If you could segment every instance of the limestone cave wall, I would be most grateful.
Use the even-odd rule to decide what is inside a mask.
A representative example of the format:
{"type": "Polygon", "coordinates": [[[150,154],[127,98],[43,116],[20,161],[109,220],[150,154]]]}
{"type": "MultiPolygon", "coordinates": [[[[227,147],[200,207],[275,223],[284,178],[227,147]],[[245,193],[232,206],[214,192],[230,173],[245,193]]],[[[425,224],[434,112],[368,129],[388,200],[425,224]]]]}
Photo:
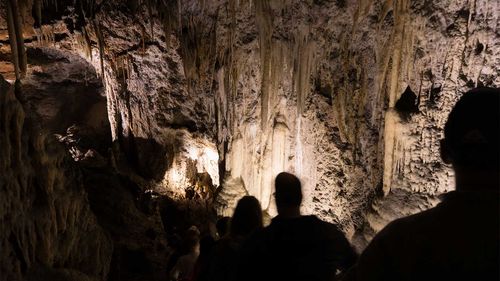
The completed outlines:
{"type": "Polygon", "coordinates": [[[439,138],[447,115],[460,95],[472,87],[500,85],[499,5],[497,1],[477,0],[383,0],[311,0],[297,1],[275,0],[201,0],[35,1],[10,1],[0,2],[0,74],[13,83],[16,77],[23,82],[24,98],[48,130],[65,145],[84,174],[91,208],[119,251],[114,251],[111,267],[126,264],[127,253],[145,247],[144,259],[159,268],[167,253],[165,237],[180,211],[185,224],[194,223],[205,229],[204,222],[217,215],[230,215],[238,198],[246,194],[257,196],[268,217],[276,215],[273,199],[273,176],[282,171],[292,171],[302,179],[304,187],[303,212],[337,223],[360,249],[390,220],[431,207],[437,203],[439,195],[453,188],[453,174],[439,159],[439,138]],[[117,212],[126,222],[127,233],[117,232],[113,219],[117,212]],[[50,108],[65,108],[71,104],[72,122],[63,122],[66,115],[50,108]],[[55,95],[58,87],[68,87],[69,96],[55,95]],[[114,193],[123,203],[112,205],[114,193]],[[52,75],[63,68],[65,75],[52,75]],[[88,142],[77,142],[78,135],[88,142]],[[18,3],[17,11],[10,3],[18,3]],[[85,64],[84,68],[71,67],[85,64]]]}
{"type": "MultiPolygon", "coordinates": [[[[186,163],[195,161],[196,173],[209,173],[213,185],[220,187],[214,202],[220,214],[229,214],[236,198],[246,193],[256,196],[270,216],[276,214],[272,200],[272,177],[281,170],[297,173],[304,182],[305,192],[304,212],[316,214],[324,219],[340,223],[351,237],[357,230],[366,239],[393,218],[430,207],[437,202],[436,196],[449,190],[453,184],[451,171],[440,162],[438,142],[446,116],[461,93],[475,86],[497,86],[499,45],[497,30],[498,4],[491,1],[181,1],[163,4],[151,1],[130,6],[130,2],[102,3],[95,16],[103,43],[104,71],[109,113],[114,139],[124,138],[122,149],[128,152],[127,139],[147,139],[146,143],[134,142],[138,166],[158,167],[152,188],[182,195],[186,187],[192,184],[186,163]],[[156,144],[167,157],[146,159],[156,144]],[[192,147],[209,147],[210,153],[190,153],[192,147]],[[209,169],[218,160],[218,172],[209,169]]],[[[93,47],[92,58],[97,68],[101,53],[93,47]]]]}
{"type": "Polygon", "coordinates": [[[32,115],[25,112],[15,93],[14,87],[0,77],[0,171],[1,175],[0,182],[0,246],[2,250],[0,256],[0,273],[3,280],[103,280],[108,274],[113,247],[110,236],[99,225],[88,203],[87,194],[82,183],[82,175],[66,152],[63,146],[42,131],[37,122],[32,120],[32,115]]]}

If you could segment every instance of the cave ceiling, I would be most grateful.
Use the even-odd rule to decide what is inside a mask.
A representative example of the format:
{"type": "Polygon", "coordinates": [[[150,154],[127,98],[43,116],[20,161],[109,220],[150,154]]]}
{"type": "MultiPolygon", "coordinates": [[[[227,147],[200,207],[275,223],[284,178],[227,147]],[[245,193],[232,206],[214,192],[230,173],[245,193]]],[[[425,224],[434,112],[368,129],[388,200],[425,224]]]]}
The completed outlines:
{"type": "Polygon", "coordinates": [[[498,30],[498,1],[467,0],[415,1],[404,0],[224,1],[195,0],[167,1],[100,1],[26,0],[0,2],[0,74],[11,83],[18,77],[26,90],[26,98],[40,115],[47,129],[62,136],[71,125],[61,120],[85,119],[94,128],[105,128],[113,145],[113,167],[135,174],[142,188],[175,198],[211,198],[219,214],[229,215],[237,199],[245,194],[255,195],[270,216],[275,215],[272,180],[281,170],[296,173],[304,182],[303,211],[340,224],[351,239],[356,234],[366,240],[393,218],[428,208],[437,202],[437,196],[453,187],[452,170],[441,163],[438,145],[445,119],[455,101],[468,89],[479,86],[498,86],[500,82],[500,42],[498,30]],[[14,7],[10,3],[17,3],[17,16],[8,16],[14,7]]]}

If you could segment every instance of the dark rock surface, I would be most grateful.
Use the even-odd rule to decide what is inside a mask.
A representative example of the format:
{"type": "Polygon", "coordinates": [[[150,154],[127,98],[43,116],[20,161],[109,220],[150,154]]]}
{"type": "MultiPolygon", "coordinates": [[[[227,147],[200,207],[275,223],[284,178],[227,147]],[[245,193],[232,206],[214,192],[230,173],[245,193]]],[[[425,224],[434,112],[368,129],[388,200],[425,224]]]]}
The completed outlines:
{"type": "MultiPolygon", "coordinates": [[[[277,214],[272,199],[272,178],[283,170],[294,172],[303,180],[305,199],[303,211],[337,223],[360,248],[390,220],[431,207],[437,197],[453,187],[453,173],[439,159],[439,142],[446,116],[460,95],[474,86],[500,86],[500,42],[496,1],[411,1],[407,0],[319,1],[256,0],[252,1],[142,1],[120,0],[116,1],[79,1],[81,7],[72,7],[68,1],[56,1],[44,6],[42,21],[32,17],[28,7],[23,28],[28,58],[28,70],[23,84],[26,102],[40,116],[40,123],[58,136],[84,171],[92,209],[115,242],[111,277],[117,279],[143,274],[158,279],[166,244],[164,236],[174,229],[211,220],[214,208],[221,214],[230,214],[238,198],[246,194],[255,195],[269,215],[277,214]],[[156,206],[142,209],[146,201],[156,206]],[[130,264],[146,264],[136,269],[130,264]],[[88,69],[89,76],[77,69],[88,69]],[[123,231],[113,231],[120,224],[123,231]],[[95,126],[104,120],[105,126],[95,126]]],[[[5,18],[0,16],[0,72],[11,80],[14,76],[5,18]]],[[[0,12],[5,13],[5,4],[0,1],[0,12]]]]}
{"type": "Polygon", "coordinates": [[[0,175],[0,226],[0,275],[3,280],[82,280],[102,280],[108,275],[110,262],[113,249],[113,244],[109,234],[102,229],[90,208],[81,173],[69,156],[62,145],[41,130],[38,124],[30,113],[26,113],[14,93],[14,87],[8,83],[0,75],[0,175]]]}

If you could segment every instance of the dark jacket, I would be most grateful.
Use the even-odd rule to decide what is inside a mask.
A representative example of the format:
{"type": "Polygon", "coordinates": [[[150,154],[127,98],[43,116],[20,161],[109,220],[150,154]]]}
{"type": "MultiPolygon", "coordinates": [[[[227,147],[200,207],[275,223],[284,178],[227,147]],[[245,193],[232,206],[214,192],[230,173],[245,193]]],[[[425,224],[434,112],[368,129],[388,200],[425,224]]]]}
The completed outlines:
{"type": "Polygon", "coordinates": [[[242,259],[239,264],[238,273],[238,280],[301,280],[305,281],[326,280],[334,280],[337,270],[342,270],[351,266],[356,261],[356,254],[343,234],[335,225],[322,221],[314,216],[303,216],[297,218],[289,219],[275,218],[270,225],[252,237],[243,247],[242,259]]]}
{"type": "Polygon", "coordinates": [[[499,192],[451,192],[445,196],[444,200],[437,206],[424,212],[394,221],[384,228],[373,240],[361,256],[359,262],[349,273],[345,280],[382,280],[387,281],[396,280],[400,281],[411,280],[468,280],[499,281],[499,192]]]}

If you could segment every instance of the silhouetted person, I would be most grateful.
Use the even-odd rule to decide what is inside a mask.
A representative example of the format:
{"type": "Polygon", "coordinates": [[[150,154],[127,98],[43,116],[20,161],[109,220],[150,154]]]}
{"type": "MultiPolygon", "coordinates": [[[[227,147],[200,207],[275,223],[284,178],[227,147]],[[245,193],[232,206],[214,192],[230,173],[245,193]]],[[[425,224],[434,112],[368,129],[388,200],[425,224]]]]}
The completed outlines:
{"type": "Polygon", "coordinates": [[[335,225],[322,221],[315,216],[302,216],[300,212],[302,197],[301,184],[299,179],[290,173],[280,173],[275,180],[275,197],[278,214],[272,221],[270,225],[256,235],[245,245],[242,259],[239,264],[238,276],[237,280],[298,280],[305,281],[328,280],[335,280],[337,271],[349,268],[356,261],[356,254],[343,234],[335,225]]]}
{"type": "Polygon", "coordinates": [[[246,239],[257,230],[261,229],[263,227],[262,216],[262,210],[259,202],[254,196],[245,196],[239,200],[229,224],[229,233],[220,239],[215,247],[207,280],[214,281],[219,281],[234,280],[235,271],[239,257],[239,250],[246,239]]]}
{"type": "Polygon", "coordinates": [[[230,217],[223,217],[218,219],[215,225],[216,233],[214,233],[215,239],[211,236],[208,236],[212,239],[206,238],[201,240],[200,245],[200,254],[196,263],[194,271],[194,281],[206,281],[210,280],[210,267],[213,262],[213,258],[215,250],[215,246],[220,242],[222,237],[226,236],[229,228],[230,217]]]}
{"type": "Polygon", "coordinates": [[[194,269],[192,281],[203,281],[208,280],[207,278],[208,272],[213,250],[217,242],[215,240],[211,235],[206,235],[201,239],[200,244],[200,254],[196,262],[194,269]]]}
{"type": "Polygon", "coordinates": [[[444,162],[451,164],[455,172],[456,190],[445,195],[443,201],[435,207],[421,213],[393,221],[380,232],[376,236],[363,253],[357,265],[349,273],[345,280],[484,280],[499,281],[499,186],[500,176],[499,172],[500,144],[499,136],[500,126],[500,90],[483,88],[470,91],[462,96],[450,113],[444,132],[444,138],[441,142],[441,155],[444,162]]]}
{"type": "Polygon", "coordinates": [[[222,217],[217,221],[216,226],[218,237],[220,238],[224,237],[227,233],[229,228],[230,217],[222,217]]]}
{"type": "Polygon", "coordinates": [[[187,253],[181,256],[177,261],[175,265],[170,272],[169,275],[170,280],[177,280],[181,281],[186,280],[192,280],[194,272],[194,267],[200,253],[200,232],[196,226],[191,226],[188,230],[184,239],[184,246],[187,251],[187,253]]]}
{"type": "Polygon", "coordinates": [[[172,233],[171,234],[167,236],[168,246],[168,251],[169,253],[167,257],[166,272],[170,272],[175,265],[179,257],[183,255],[182,248],[182,240],[178,233],[177,232],[176,228],[174,228],[172,233]]]}

